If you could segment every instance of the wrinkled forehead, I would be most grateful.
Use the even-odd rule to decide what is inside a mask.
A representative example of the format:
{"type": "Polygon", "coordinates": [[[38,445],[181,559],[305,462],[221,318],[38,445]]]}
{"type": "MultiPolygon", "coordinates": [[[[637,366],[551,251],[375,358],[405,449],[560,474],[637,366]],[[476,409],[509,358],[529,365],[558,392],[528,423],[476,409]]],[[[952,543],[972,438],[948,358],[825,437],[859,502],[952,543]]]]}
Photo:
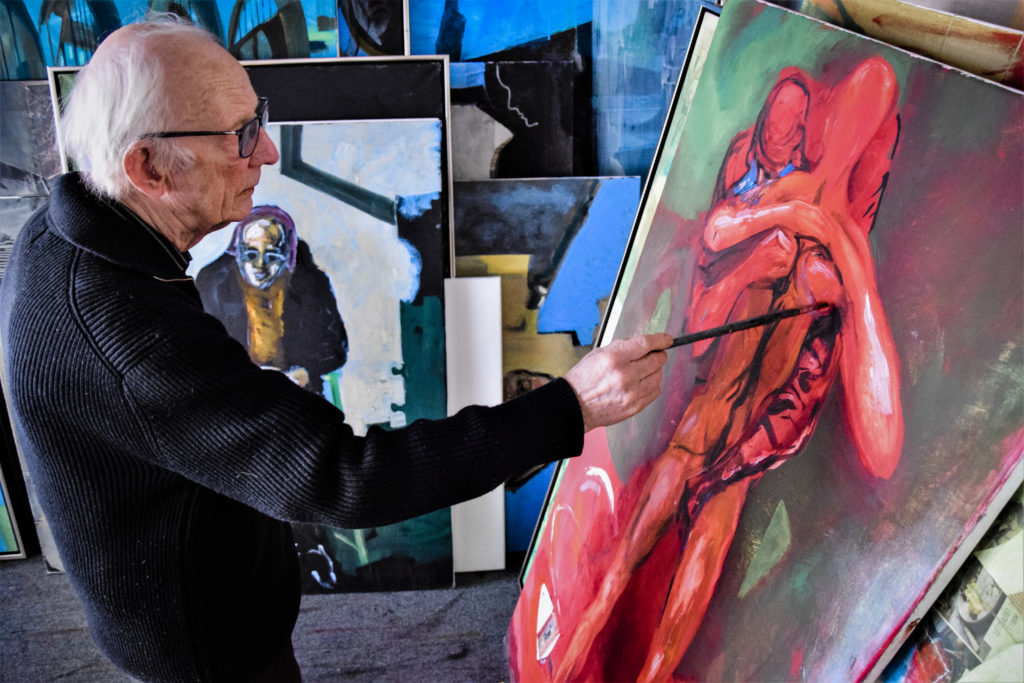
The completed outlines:
{"type": "Polygon", "coordinates": [[[163,45],[162,57],[166,76],[164,83],[166,101],[171,117],[183,125],[194,124],[217,129],[234,127],[242,113],[251,117],[256,97],[244,68],[225,50],[211,41],[197,38],[163,45]]]}

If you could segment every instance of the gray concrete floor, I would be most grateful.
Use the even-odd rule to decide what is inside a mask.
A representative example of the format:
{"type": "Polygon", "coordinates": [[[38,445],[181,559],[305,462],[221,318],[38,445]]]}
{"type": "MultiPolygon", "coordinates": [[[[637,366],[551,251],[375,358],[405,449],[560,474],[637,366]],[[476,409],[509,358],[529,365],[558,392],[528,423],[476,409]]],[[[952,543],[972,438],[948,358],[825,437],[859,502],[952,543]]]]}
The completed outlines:
{"type": "MultiPolygon", "coordinates": [[[[377,593],[305,595],[293,640],[305,682],[355,681],[360,682],[420,681],[494,683],[508,680],[505,635],[519,591],[514,571],[457,574],[455,589],[377,593]]],[[[80,606],[64,575],[47,573],[41,556],[26,559],[0,562],[0,682],[120,683],[130,681],[102,656],[88,634],[80,606]]]]}

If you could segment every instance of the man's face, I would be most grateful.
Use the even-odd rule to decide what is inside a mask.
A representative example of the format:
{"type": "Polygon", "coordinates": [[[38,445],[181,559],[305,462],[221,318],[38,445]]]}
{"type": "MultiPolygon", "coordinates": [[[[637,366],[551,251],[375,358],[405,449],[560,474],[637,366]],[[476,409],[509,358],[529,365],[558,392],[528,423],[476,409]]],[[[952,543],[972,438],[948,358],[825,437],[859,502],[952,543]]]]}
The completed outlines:
{"type": "Polygon", "coordinates": [[[261,219],[245,227],[240,236],[240,242],[237,248],[237,258],[242,276],[249,285],[262,289],[269,287],[284,271],[289,258],[286,231],[280,223],[272,219],[261,219]]]}
{"type": "MultiPolygon", "coordinates": [[[[196,162],[192,168],[173,175],[170,182],[173,202],[184,229],[194,237],[193,244],[207,234],[230,223],[244,219],[252,209],[254,188],[259,181],[262,165],[275,163],[278,158],[277,150],[265,131],[261,131],[255,152],[248,158],[239,158],[238,136],[180,137],[179,144],[187,145],[195,156],[196,162]]],[[[189,82],[168,86],[181,93],[183,115],[175,130],[236,130],[255,116],[257,98],[245,71],[227,52],[215,47],[189,82]]]]}

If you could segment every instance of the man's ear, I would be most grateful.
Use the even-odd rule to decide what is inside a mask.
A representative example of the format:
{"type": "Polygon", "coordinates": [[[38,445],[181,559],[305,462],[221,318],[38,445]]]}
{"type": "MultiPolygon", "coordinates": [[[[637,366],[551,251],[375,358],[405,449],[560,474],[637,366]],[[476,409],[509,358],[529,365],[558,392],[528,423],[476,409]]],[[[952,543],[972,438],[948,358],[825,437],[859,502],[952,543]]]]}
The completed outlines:
{"type": "Polygon", "coordinates": [[[166,193],[168,176],[153,163],[153,149],[143,141],[139,141],[131,146],[124,156],[122,162],[124,170],[132,185],[141,192],[154,199],[166,193]]]}

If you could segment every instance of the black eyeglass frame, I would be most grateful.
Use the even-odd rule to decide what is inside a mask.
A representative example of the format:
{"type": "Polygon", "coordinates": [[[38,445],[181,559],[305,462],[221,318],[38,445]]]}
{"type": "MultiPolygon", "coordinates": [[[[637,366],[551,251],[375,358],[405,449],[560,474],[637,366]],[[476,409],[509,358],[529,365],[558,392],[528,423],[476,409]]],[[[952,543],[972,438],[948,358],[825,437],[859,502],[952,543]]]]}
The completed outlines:
{"type": "Polygon", "coordinates": [[[239,129],[232,131],[176,131],[148,133],[141,136],[139,140],[150,138],[170,138],[200,136],[233,135],[239,136],[239,157],[244,159],[252,156],[258,145],[260,128],[265,130],[269,122],[269,103],[267,97],[259,97],[255,112],[256,116],[242,125],[239,129]],[[255,127],[255,133],[251,138],[251,149],[245,153],[246,134],[255,127]]]}

